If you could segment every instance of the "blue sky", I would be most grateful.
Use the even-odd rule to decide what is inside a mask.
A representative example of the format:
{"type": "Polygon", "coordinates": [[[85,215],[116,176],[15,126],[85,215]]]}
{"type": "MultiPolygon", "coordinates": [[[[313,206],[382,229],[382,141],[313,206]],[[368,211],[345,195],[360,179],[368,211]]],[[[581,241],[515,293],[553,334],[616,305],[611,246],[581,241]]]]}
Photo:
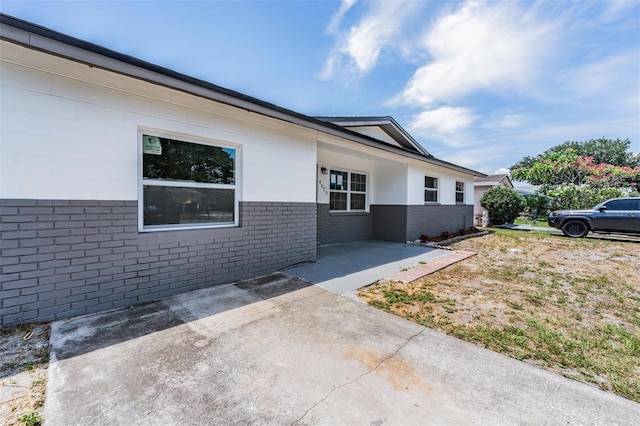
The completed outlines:
{"type": "Polygon", "coordinates": [[[630,139],[633,152],[640,152],[640,0],[458,1],[372,1],[354,0],[332,1],[188,1],[60,1],[0,0],[2,12],[308,115],[335,115],[350,116],[391,115],[434,156],[489,174],[504,170],[527,155],[535,155],[561,142],[602,137],[630,139]]]}

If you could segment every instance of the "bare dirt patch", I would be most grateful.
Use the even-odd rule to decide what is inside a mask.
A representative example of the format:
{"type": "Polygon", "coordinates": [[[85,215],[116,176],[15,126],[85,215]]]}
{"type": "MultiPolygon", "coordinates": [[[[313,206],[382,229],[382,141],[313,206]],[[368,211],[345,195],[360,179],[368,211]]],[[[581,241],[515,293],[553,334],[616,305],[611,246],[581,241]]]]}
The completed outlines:
{"type": "Polygon", "coordinates": [[[361,290],[358,295],[372,305],[460,338],[618,394],[627,398],[640,402],[640,244],[626,241],[591,239],[573,239],[544,233],[498,230],[489,235],[465,240],[452,245],[453,249],[476,251],[477,255],[416,281],[406,284],[382,281],[361,290]]]}
{"type": "Polygon", "coordinates": [[[38,425],[42,423],[44,403],[46,394],[47,372],[49,357],[49,324],[29,324],[21,326],[0,328],[0,424],[7,425],[38,425]]]}

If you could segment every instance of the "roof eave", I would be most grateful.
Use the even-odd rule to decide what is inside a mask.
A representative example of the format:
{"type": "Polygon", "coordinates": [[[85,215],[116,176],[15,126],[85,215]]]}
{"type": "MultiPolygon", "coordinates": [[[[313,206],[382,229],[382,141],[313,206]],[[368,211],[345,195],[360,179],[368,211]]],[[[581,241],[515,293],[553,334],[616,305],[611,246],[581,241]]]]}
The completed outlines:
{"type": "Polygon", "coordinates": [[[416,148],[420,147],[419,153],[391,145],[374,138],[346,129],[339,125],[313,118],[202,80],[93,44],[5,14],[0,14],[0,39],[8,41],[50,54],[169,88],[287,122],[382,150],[477,176],[487,176],[481,173],[444,161],[435,159],[418,144],[390,117],[384,117],[411,140],[415,143],[416,148]]]}
{"type": "Polygon", "coordinates": [[[388,135],[402,145],[410,149],[412,148],[425,156],[432,157],[432,155],[421,145],[398,123],[390,116],[353,117],[336,117],[320,116],[314,118],[335,124],[345,127],[355,127],[378,126],[388,135]]]}

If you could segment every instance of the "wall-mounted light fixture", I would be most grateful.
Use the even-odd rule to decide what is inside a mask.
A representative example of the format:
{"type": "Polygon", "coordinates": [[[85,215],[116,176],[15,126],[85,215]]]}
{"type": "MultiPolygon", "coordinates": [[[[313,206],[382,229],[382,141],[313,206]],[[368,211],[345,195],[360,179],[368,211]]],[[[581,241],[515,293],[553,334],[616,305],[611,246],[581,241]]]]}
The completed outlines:
{"type": "Polygon", "coordinates": [[[324,175],[328,174],[328,169],[325,167],[321,167],[321,173],[324,175]]]}

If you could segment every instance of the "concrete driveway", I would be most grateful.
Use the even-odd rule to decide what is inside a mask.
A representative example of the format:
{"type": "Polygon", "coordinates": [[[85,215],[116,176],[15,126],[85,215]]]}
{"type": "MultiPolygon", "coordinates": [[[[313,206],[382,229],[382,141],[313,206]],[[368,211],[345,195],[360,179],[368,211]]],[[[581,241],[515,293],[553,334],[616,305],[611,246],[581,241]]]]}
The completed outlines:
{"type": "Polygon", "coordinates": [[[48,395],[45,407],[46,425],[218,425],[237,424],[300,425],[459,425],[470,424],[631,425],[640,417],[640,405],[414,324],[285,274],[277,273],[267,277],[196,291],[140,306],[56,322],[52,327],[53,360],[49,369],[48,395]]]}

